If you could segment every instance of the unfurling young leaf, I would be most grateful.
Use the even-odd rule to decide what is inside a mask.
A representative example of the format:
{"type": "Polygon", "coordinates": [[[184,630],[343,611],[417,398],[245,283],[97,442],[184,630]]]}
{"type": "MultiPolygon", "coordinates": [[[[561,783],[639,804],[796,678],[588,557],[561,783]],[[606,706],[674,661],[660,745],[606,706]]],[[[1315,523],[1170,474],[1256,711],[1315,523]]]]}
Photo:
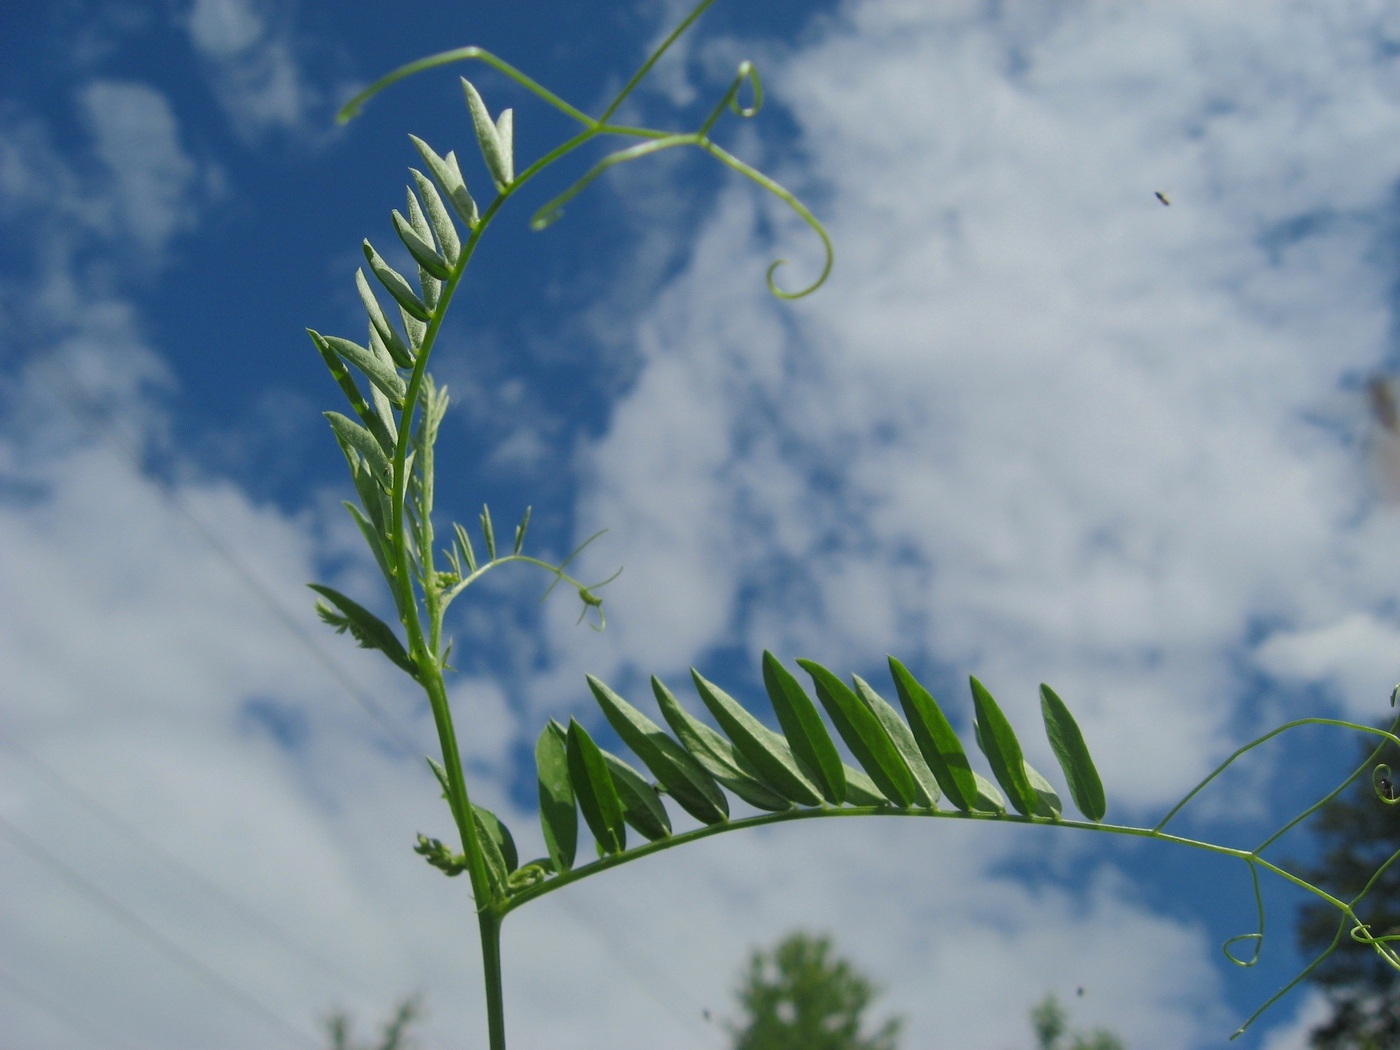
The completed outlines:
{"type": "Polygon", "coordinates": [[[1043,715],[1049,741],[1064,774],[1073,801],[1082,814],[1092,822],[1101,822],[1106,812],[1106,800],[1102,783],[1077,723],[1063,701],[1048,685],[1042,684],[1040,688],[1043,715]]]}
{"type": "Polygon", "coordinates": [[[397,331],[386,317],[363,272],[363,268],[356,268],[356,282],[357,290],[368,315],[371,324],[384,344],[397,367],[411,368],[414,362],[414,358],[397,331]]]}
{"type": "Polygon", "coordinates": [[[363,240],[363,251],[373,273],[406,314],[425,324],[430,319],[431,315],[428,309],[408,283],[406,279],[385,262],[368,240],[363,240]]]}
{"type": "Polygon", "coordinates": [[[645,780],[638,772],[617,756],[600,749],[602,755],[622,804],[624,820],[651,842],[668,837],[672,834],[669,817],[654,787],[645,780]]]}
{"type": "Polygon", "coordinates": [[[488,505],[483,505],[483,510],[480,517],[480,521],[483,537],[487,548],[488,560],[493,562],[497,559],[497,554],[493,527],[488,505]]]}
{"type": "Polygon", "coordinates": [[[555,870],[562,873],[571,869],[575,858],[577,839],[577,812],[567,756],[566,731],[552,719],[536,741],[535,756],[537,769],[541,824],[547,849],[555,870]]]}
{"type": "Polygon", "coordinates": [[[475,229],[479,222],[479,213],[475,202],[468,191],[454,151],[450,151],[445,157],[441,157],[421,139],[410,135],[411,139],[437,183],[445,194],[453,209],[469,229],[475,229]]]}
{"type": "Polygon", "coordinates": [[[820,805],[822,800],[816,788],[798,766],[789,746],[783,738],[767,728],[726,693],[692,669],[691,674],[697,690],[706,706],[724,730],[738,752],[748,760],[766,786],[793,802],[806,806],[820,805]]]}
{"type": "Polygon", "coordinates": [[[498,122],[493,123],[484,102],[474,86],[464,78],[460,78],[478,142],[487,167],[499,192],[504,192],[513,180],[513,119],[511,110],[503,111],[498,122]]]}
{"type": "Polygon", "coordinates": [[[478,820],[478,827],[484,829],[486,836],[499,852],[507,875],[515,871],[519,864],[517,848],[508,829],[493,812],[473,803],[472,807],[478,820]]]}
{"type": "Polygon", "coordinates": [[[839,806],[845,799],[846,780],[843,761],[813,702],[793,676],[770,651],[764,650],[762,668],[765,687],[793,754],[800,760],[828,803],[839,806]]]}
{"type": "Polygon", "coordinates": [[[590,675],[586,678],[595,698],[615,731],[677,803],[703,824],[721,823],[729,817],[727,800],[713,778],[684,748],[669,737],[659,726],[598,679],[590,675]]]}
{"type": "Polygon", "coordinates": [[[1029,816],[1036,812],[1040,799],[1026,774],[1022,750],[1012,728],[992,696],[976,677],[970,677],[970,683],[976,714],[977,741],[988,761],[997,780],[1006,792],[1012,804],[1022,815],[1029,816]]]}
{"type": "Polygon", "coordinates": [[[913,775],[878,718],[843,682],[827,669],[814,661],[800,658],[797,663],[812,677],[818,698],[853,755],[888,800],[902,809],[915,803],[918,793],[913,775]]]}
{"type": "Polygon", "coordinates": [[[394,210],[391,216],[397,233],[407,249],[420,266],[435,278],[446,279],[450,273],[450,268],[444,259],[438,255],[436,248],[417,231],[398,211],[394,210]]]}
{"type": "Polygon", "coordinates": [[[394,663],[414,677],[418,678],[418,669],[392,630],[387,624],[343,594],[323,585],[309,584],[311,588],[331,603],[317,602],[317,612],[323,621],[336,628],[337,633],[349,632],[363,648],[381,650],[394,663]]]}
{"type": "Polygon", "coordinates": [[[416,169],[410,169],[444,258],[449,266],[455,266],[460,256],[460,241],[457,230],[433,181],[416,169]]]}
{"type": "Polygon", "coordinates": [[[566,737],[568,766],[578,804],[601,851],[607,854],[619,853],[625,849],[626,839],[623,806],[600,749],[579,723],[571,718],[566,737]]]}
{"type": "Polygon", "coordinates": [[[724,737],[685,711],[667,687],[654,675],[650,682],[664,717],[683,747],[718,783],[757,808],[775,812],[791,809],[793,804],[760,782],[753,768],[724,737]]]}
{"type": "Polygon", "coordinates": [[[494,895],[502,896],[506,895],[509,873],[504,856],[498,843],[492,836],[482,816],[484,811],[473,805],[473,815],[478,843],[485,864],[488,877],[494,895]]]}

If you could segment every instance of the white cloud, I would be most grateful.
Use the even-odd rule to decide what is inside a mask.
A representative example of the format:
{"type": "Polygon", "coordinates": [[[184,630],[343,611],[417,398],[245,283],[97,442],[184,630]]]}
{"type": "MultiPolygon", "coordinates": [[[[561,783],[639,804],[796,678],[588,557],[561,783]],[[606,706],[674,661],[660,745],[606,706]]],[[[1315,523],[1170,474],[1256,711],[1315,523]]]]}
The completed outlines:
{"type": "MultiPolygon", "coordinates": [[[[667,672],[714,645],[820,655],[839,667],[876,665],[886,651],[926,656],[949,681],[976,672],[1027,727],[1037,724],[1035,682],[1050,680],[1080,713],[1120,806],[1159,805],[1181,791],[1235,742],[1228,733],[1263,624],[1263,669],[1283,674],[1290,631],[1324,629],[1362,614],[1395,631],[1388,605],[1400,574],[1400,519],[1367,490],[1361,394],[1341,427],[1316,422],[1387,357],[1392,279],[1375,261],[1400,156],[1400,74],[1371,46],[1387,16],[1359,7],[1324,14],[1302,7],[1201,4],[1062,9],[1056,18],[857,2],[811,44],[767,66],[765,81],[799,126],[803,181],[838,246],[834,278],[817,296],[791,306],[766,299],[761,273],[771,255],[804,250],[804,229],[742,187],[725,191],[684,272],[636,321],[640,374],[590,455],[581,531],[612,527],[604,557],[629,565],[612,594],[611,663],[667,672]],[[778,247],[755,231],[772,222],[778,247]]],[[[1380,712],[1393,678],[1376,650],[1374,672],[1338,680],[1339,697],[1354,712],[1380,712]]]]}
{"type": "Polygon", "coordinates": [[[256,140],[270,132],[305,132],[308,118],[319,114],[325,100],[322,92],[303,72],[294,33],[295,7],[292,3],[265,3],[258,0],[194,0],[183,15],[192,46],[207,64],[210,83],[238,133],[247,140],[256,140]]]}

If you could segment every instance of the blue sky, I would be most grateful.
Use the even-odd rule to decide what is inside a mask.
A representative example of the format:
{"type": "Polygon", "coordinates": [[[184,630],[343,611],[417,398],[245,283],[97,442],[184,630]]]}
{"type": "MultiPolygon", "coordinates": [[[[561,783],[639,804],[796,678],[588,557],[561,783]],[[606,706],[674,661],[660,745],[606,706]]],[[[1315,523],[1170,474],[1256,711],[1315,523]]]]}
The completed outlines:
{"type": "MultiPolygon", "coordinates": [[[[744,692],[764,647],[875,678],[894,651],[961,711],[970,672],[991,686],[1018,724],[1036,724],[1036,683],[1051,681],[1081,717],[1119,820],[1149,822],[1232,748],[1271,723],[1316,712],[1377,719],[1397,677],[1400,442],[1368,415],[1364,384],[1395,369],[1396,181],[1400,168],[1400,20],[1382,4],[729,3],[722,0],[633,102],[636,120],[686,128],[706,113],[743,57],[763,71],[769,105],[756,121],[725,124],[719,140],[794,187],[829,226],[838,260],[828,287],[793,305],[766,295],[763,268],[785,255],[793,283],[819,266],[816,241],[780,207],[702,159],[675,153],[602,179],[544,234],[526,230],[529,214],[569,177],[546,178],[501,218],[474,263],[433,369],[455,397],[439,453],[439,508],[467,523],[485,499],[503,522],[533,504],[535,543],[556,554],[603,526],[583,574],[625,573],[608,591],[608,632],[579,629],[569,600],[538,606],[538,578],[493,582],[458,617],[454,700],[480,796],[536,846],[529,747],[547,716],[594,717],[581,676],[596,672],[640,701],[649,673],[677,682],[691,664],[744,692]]],[[[319,413],[338,399],[302,329],[357,334],[359,238],[389,245],[415,133],[470,160],[468,182],[485,185],[453,71],[402,84],[341,129],[332,112],[356,86],[419,54],[473,42],[494,50],[585,109],[597,109],[685,5],[533,2],[405,13],[382,5],[177,0],[11,6],[0,13],[0,375],[0,1004],[5,1032],[32,1047],[315,1045],[318,1019],[337,1004],[374,1019],[411,990],[426,996],[425,1047],[470,1043],[482,1029],[467,887],[437,876],[409,851],[415,832],[446,835],[447,819],[420,758],[432,739],[424,704],[386,668],[317,625],[303,582],[320,578],[382,606],[357,535],[339,507],[350,486],[319,413]]],[[[1051,833],[889,820],[730,835],[584,883],[513,917],[505,933],[511,1036],[521,1046],[721,1047],[732,982],[746,952],[796,926],[830,931],[910,1020],[905,1046],[1030,1046],[1026,1010],[1048,990],[1072,998],[1077,1023],[1111,1025],[1136,1048],[1213,1048],[1296,968],[1290,895],[1271,892],[1271,938],[1255,971],[1230,968],[1217,947],[1253,921],[1244,872],[1164,851],[1051,833]]],[[[1316,735],[1283,745],[1205,800],[1186,827],[1233,843],[1252,840],[1341,770],[1351,744],[1316,735]]],[[[549,149],[566,125],[497,77],[475,76],[492,110],[514,105],[519,157],[549,149]]],[[[1239,1045],[1296,1050],[1321,1006],[1298,992],[1239,1045]]]]}

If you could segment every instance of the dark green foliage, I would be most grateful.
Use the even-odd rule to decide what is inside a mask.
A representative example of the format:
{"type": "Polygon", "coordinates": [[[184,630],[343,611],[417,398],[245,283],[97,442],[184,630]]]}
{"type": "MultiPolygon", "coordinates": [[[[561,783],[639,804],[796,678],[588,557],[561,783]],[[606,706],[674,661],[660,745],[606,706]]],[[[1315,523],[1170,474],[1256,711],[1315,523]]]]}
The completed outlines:
{"type": "Polygon", "coordinates": [[[1125,1045],[1119,1037],[1103,1028],[1087,1032],[1068,1032],[1068,1012],[1052,993],[1035,1006],[1031,1012],[1031,1023],[1037,1039],[1037,1050],[1125,1050],[1125,1045]],[[1062,1037],[1067,1037],[1070,1041],[1066,1043],[1062,1037]]]}
{"type": "Polygon", "coordinates": [[[876,986],[854,968],[850,962],[835,955],[829,938],[799,932],[789,935],[770,952],[754,952],[736,995],[745,1016],[741,1024],[730,1026],[736,1050],[895,1050],[902,1019],[889,1019],[874,1034],[863,1034],[866,1011],[878,994],[876,986]]]}
{"type": "MultiPolygon", "coordinates": [[[[1338,949],[1310,977],[1324,989],[1334,1009],[1333,1018],[1313,1031],[1310,1041],[1319,1050],[1364,1050],[1400,1047],[1400,973],[1385,963],[1370,946],[1354,942],[1344,928],[1338,949]]],[[[1347,790],[1318,811],[1315,827],[1323,853],[1316,867],[1300,869],[1301,876],[1345,901],[1360,893],[1374,873],[1400,846],[1400,806],[1386,804],[1378,795],[1368,768],[1347,790]]],[[[1357,914],[1377,936],[1400,932],[1400,865],[1392,865],[1379,875],[1367,896],[1356,906],[1357,914]]],[[[1311,954],[1328,947],[1338,930],[1339,917],[1335,909],[1321,902],[1306,904],[1300,911],[1297,931],[1301,948],[1311,954]]],[[[1400,765],[1400,751],[1390,744],[1368,767],[1380,762],[1400,765]]],[[[1375,737],[1363,741],[1363,758],[1372,755],[1375,737]]]]}

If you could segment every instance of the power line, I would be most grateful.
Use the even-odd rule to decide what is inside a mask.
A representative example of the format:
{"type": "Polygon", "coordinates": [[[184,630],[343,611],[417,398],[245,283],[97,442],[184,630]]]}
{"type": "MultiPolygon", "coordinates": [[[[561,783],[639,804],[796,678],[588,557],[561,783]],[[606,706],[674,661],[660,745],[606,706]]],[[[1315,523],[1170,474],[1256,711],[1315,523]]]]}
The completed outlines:
{"type": "Polygon", "coordinates": [[[47,994],[29,985],[0,966],[0,985],[8,988],[18,997],[71,1029],[92,1039],[95,1045],[107,1047],[117,1047],[121,1050],[142,1050],[142,1048],[89,1019],[81,1018],[70,1011],[69,1004],[58,998],[47,994]]]}
{"type": "Polygon", "coordinates": [[[213,969],[169,938],[137,914],[78,873],[4,817],[0,815],[0,835],[6,838],[16,847],[65,882],[74,890],[176,963],[249,1013],[257,1015],[267,1023],[303,1045],[317,1046],[306,1034],[243,988],[213,969]]]}
{"type": "Polygon", "coordinates": [[[138,843],[161,863],[180,872],[186,879],[205,893],[217,899],[246,925],[253,927],[286,950],[337,982],[346,982],[356,986],[362,991],[372,991],[363,983],[297,941],[277,925],[161,845],[130,822],[77,787],[7,734],[0,734],[0,741],[51,784],[97,816],[105,826],[114,827],[138,843]]]}
{"type": "Polygon", "coordinates": [[[421,753],[424,749],[397,727],[393,719],[322,648],[303,626],[233,551],[192,512],[174,488],[162,479],[146,470],[138,442],[107,414],[98,411],[61,359],[52,355],[40,364],[48,364],[66,390],[66,396],[50,388],[50,393],[75,416],[95,424],[111,445],[128,458],[142,475],[148,477],[167,504],[182,518],[200,540],[251,593],[264,605],[290,634],[359,706],[375,721],[379,728],[408,753],[421,753]]]}

